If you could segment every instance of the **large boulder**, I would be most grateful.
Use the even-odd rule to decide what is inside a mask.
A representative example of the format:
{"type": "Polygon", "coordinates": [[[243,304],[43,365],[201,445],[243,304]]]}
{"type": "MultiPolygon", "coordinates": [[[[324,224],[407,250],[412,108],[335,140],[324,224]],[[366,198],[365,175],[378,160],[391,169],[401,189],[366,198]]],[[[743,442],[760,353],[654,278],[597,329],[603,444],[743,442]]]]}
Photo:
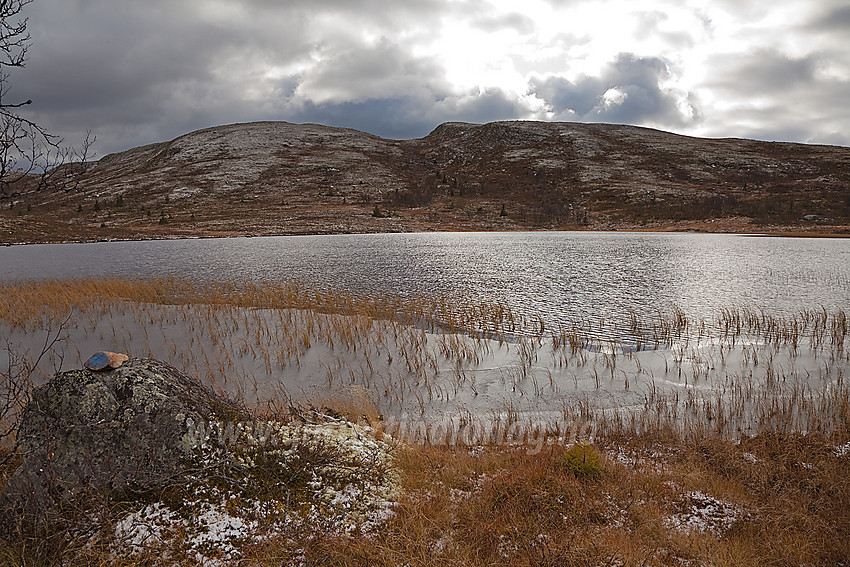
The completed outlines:
{"type": "Polygon", "coordinates": [[[196,380],[166,364],[152,359],[133,358],[118,368],[99,372],[84,369],[58,373],[46,384],[34,390],[31,401],[25,410],[18,436],[23,462],[0,495],[0,517],[9,520],[0,529],[10,535],[9,530],[29,532],[55,528],[57,522],[78,521],[73,512],[86,509],[86,503],[95,498],[113,502],[125,495],[136,494],[175,482],[192,466],[193,437],[196,426],[214,419],[237,420],[241,413],[239,407],[219,396],[196,380]]]}

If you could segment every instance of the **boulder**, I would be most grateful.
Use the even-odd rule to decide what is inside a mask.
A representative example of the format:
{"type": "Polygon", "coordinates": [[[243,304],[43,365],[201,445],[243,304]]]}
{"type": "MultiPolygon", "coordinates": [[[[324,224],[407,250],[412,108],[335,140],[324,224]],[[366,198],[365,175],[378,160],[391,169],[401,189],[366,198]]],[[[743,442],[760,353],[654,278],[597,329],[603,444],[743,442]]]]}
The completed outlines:
{"type": "Polygon", "coordinates": [[[109,502],[120,501],[122,495],[135,494],[177,482],[191,464],[195,426],[212,419],[239,419],[241,408],[218,395],[195,379],[164,363],[152,359],[132,358],[118,368],[99,372],[83,369],[56,374],[49,382],[33,391],[31,400],[24,412],[18,438],[23,461],[0,496],[0,517],[10,520],[0,527],[0,532],[31,533],[68,520],[74,511],[85,509],[85,502],[95,498],[109,502]]]}

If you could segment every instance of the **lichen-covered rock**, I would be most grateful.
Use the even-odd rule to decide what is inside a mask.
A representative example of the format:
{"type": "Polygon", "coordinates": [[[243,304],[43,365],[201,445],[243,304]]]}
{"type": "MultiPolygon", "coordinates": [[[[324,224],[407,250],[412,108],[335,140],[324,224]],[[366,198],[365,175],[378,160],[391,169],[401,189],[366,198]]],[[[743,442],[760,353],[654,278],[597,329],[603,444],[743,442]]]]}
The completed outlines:
{"type": "Polygon", "coordinates": [[[25,411],[18,437],[24,461],[0,496],[0,517],[13,520],[0,527],[0,532],[37,530],[67,520],[93,498],[111,501],[123,494],[146,490],[176,482],[191,463],[193,425],[217,418],[238,419],[241,410],[192,378],[164,363],[149,359],[133,358],[115,370],[96,372],[84,369],[59,373],[43,386],[36,389],[25,411]]]}
{"type": "Polygon", "coordinates": [[[90,541],[105,546],[114,555],[134,561],[144,557],[162,557],[162,565],[192,564],[213,565],[241,564],[245,557],[243,552],[259,541],[277,540],[281,544],[310,538],[321,533],[341,536],[358,534],[370,537],[392,516],[400,488],[397,474],[392,465],[393,439],[376,439],[371,430],[343,421],[310,423],[261,420],[239,423],[215,422],[197,430],[195,441],[198,472],[188,475],[179,493],[164,494],[123,506],[111,520],[112,531],[90,541]],[[187,552],[188,560],[178,554],[187,552]]]}

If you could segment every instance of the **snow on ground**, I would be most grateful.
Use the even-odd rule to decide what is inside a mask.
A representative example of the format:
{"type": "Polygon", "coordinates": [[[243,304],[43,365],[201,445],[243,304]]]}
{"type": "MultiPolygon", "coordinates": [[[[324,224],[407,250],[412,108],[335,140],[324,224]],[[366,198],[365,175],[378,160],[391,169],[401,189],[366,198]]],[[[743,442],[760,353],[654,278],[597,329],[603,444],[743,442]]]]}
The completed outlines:
{"type": "Polygon", "coordinates": [[[743,518],[744,514],[738,507],[733,504],[708,495],[699,491],[694,491],[684,494],[684,502],[680,504],[681,511],[669,517],[666,522],[667,527],[689,533],[696,531],[710,533],[718,537],[722,536],[726,532],[736,523],[743,518]]]}
{"type": "Polygon", "coordinates": [[[116,551],[136,555],[145,551],[168,550],[176,539],[184,538],[184,547],[190,556],[205,566],[212,567],[239,558],[238,544],[246,541],[251,537],[261,537],[256,533],[259,526],[258,521],[230,515],[226,510],[224,501],[217,505],[204,502],[199,505],[201,511],[195,516],[185,516],[158,502],[128,514],[118,522],[115,529],[116,551]]]}
{"type": "Polygon", "coordinates": [[[197,444],[200,469],[218,467],[225,451],[231,457],[227,479],[217,473],[209,479],[189,479],[188,497],[142,505],[118,519],[114,532],[113,553],[122,556],[183,550],[191,560],[208,567],[229,564],[241,558],[241,546],[277,536],[325,533],[370,535],[384,522],[393,516],[397,494],[397,478],[391,467],[391,439],[377,440],[365,429],[341,420],[334,423],[304,425],[265,424],[230,428],[216,424],[203,428],[204,435],[197,444]],[[230,435],[225,446],[219,443],[225,432],[230,435]],[[262,437],[255,435],[259,429],[266,433],[262,437]],[[271,490],[271,496],[259,496],[271,490]]]}
{"type": "Polygon", "coordinates": [[[616,450],[609,453],[614,460],[629,468],[642,468],[659,473],[665,470],[665,465],[671,461],[673,457],[671,449],[660,446],[643,449],[639,449],[618,447],[616,450]]]}

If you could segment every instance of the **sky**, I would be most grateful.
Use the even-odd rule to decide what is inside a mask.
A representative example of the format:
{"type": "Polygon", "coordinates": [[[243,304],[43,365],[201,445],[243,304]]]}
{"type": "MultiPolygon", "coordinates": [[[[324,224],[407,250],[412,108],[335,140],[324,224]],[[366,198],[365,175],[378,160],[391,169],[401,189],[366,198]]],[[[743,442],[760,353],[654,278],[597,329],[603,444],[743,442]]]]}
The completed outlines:
{"type": "Polygon", "coordinates": [[[416,0],[34,0],[25,10],[32,39],[26,68],[13,70],[8,98],[33,99],[25,114],[72,144],[93,131],[98,156],[172,138],[198,129],[237,122],[279,120],[355,128],[388,138],[419,138],[446,121],[483,122],[514,119],[619,123],[646,126],[688,135],[850,145],[850,0],[416,0]]]}

